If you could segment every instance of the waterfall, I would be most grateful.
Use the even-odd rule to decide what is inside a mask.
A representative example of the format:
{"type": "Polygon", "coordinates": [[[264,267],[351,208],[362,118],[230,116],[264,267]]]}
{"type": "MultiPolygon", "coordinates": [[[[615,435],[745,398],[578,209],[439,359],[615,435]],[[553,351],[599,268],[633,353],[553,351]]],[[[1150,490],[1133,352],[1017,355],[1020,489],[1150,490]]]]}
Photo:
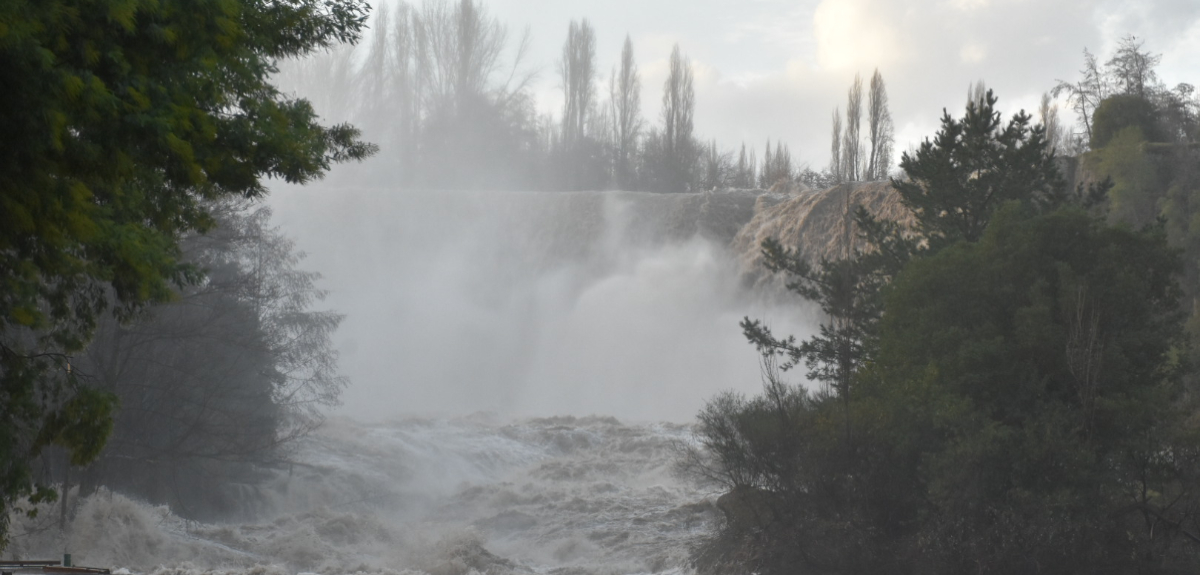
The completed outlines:
{"type": "Polygon", "coordinates": [[[330,307],[348,315],[336,338],[344,371],[354,383],[346,392],[344,414],[374,419],[400,413],[463,414],[484,411],[521,415],[604,414],[643,420],[689,421],[706,398],[723,389],[758,390],[757,355],[740,334],[738,323],[743,316],[768,317],[783,330],[804,330],[796,305],[774,308],[746,287],[730,242],[762,202],[763,192],[732,191],[697,194],[658,194],[627,192],[421,192],[363,188],[305,188],[278,189],[271,198],[280,224],[310,256],[303,266],[324,273],[330,307]]]}

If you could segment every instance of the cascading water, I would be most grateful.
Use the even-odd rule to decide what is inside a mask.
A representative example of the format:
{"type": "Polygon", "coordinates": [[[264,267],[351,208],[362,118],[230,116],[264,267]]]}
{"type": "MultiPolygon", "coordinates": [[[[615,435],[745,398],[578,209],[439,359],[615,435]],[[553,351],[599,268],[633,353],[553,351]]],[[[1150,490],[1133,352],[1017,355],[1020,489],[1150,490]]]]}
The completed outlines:
{"type": "Polygon", "coordinates": [[[210,572],[238,574],[317,572],[322,573],[429,573],[435,575],[486,573],[642,573],[685,570],[688,547],[718,520],[711,496],[671,475],[671,463],[677,443],[689,440],[686,426],[675,424],[628,425],[609,417],[563,417],[501,421],[491,416],[448,419],[407,419],[368,425],[337,417],[300,445],[292,470],[278,473],[259,490],[268,509],[259,520],[235,524],[199,524],[182,520],[163,507],[152,507],[106,491],[83,498],[64,532],[57,530],[57,515],[46,510],[40,520],[19,519],[12,528],[16,538],[8,553],[23,557],[52,556],[66,548],[78,563],[147,573],[189,575],[210,572]]]}
{"type": "Polygon", "coordinates": [[[753,393],[759,389],[757,355],[737,328],[743,316],[768,317],[783,330],[801,332],[795,305],[774,309],[743,285],[739,263],[727,247],[742,225],[751,219],[760,194],[741,192],[701,194],[656,194],[625,192],[401,192],[367,188],[277,190],[273,207],[282,226],[310,256],[303,265],[323,272],[330,295],[327,304],[348,316],[336,336],[345,374],[355,383],[344,395],[344,413],[371,420],[403,413],[459,415],[482,411],[531,416],[601,414],[637,420],[689,421],[708,397],[730,387],[753,393]]]}
{"type": "Polygon", "coordinates": [[[220,525],[185,521],[170,511],[106,492],[71,499],[74,510],[63,531],[50,509],[35,519],[15,517],[9,554],[29,559],[71,552],[77,563],[159,574],[426,573],[437,575],[500,573],[612,574],[686,571],[688,548],[719,521],[714,496],[670,473],[677,446],[690,440],[687,424],[708,397],[721,390],[758,391],[757,356],[736,327],[742,316],[767,318],[779,332],[804,336],[806,322],[793,303],[779,308],[742,277],[745,261],[756,252],[756,234],[788,235],[834,226],[845,203],[828,193],[788,198],[748,192],[666,195],[627,193],[404,193],[365,188],[327,189],[278,189],[273,203],[279,223],[311,257],[302,266],[324,273],[329,307],[347,315],[337,340],[344,372],[352,378],[343,411],[294,447],[293,465],[245,492],[246,519],[220,525]]]}

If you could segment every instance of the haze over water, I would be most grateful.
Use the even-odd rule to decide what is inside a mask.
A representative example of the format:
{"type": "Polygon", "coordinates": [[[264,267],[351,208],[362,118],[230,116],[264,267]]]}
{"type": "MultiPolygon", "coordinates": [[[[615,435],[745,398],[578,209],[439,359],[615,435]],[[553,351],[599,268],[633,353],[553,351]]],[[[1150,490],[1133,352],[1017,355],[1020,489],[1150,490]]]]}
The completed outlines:
{"type": "Polygon", "coordinates": [[[429,192],[313,185],[279,189],[270,197],[276,220],[309,256],[300,267],[324,273],[322,285],[331,291],[326,306],[347,315],[336,337],[343,371],[353,382],[344,394],[343,412],[366,420],[411,413],[465,414],[480,411],[519,415],[603,414],[638,420],[690,421],[707,397],[727,388],[755,393],[760,387],[756,352],[744,339],[737,324],[743,316],[762,317],[794,333],[801,330],[797,306],[770,307],[742,285],[741,270],[722,245],[700,237],[672,237],[663,229],[675,203],[670,197],[635,193],[429,192]]]}

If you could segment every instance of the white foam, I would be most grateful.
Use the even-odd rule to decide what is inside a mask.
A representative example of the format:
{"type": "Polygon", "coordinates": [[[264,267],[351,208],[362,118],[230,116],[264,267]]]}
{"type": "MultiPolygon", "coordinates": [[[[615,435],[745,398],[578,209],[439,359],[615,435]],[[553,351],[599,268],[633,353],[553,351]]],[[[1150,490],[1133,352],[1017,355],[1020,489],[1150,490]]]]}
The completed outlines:
{"type": "Polygon", "coordinates": [[[462,575],[469,573],[542,573],[566,567],[577,573],[684,573],[688,546],[711,527],[716,515],[708,495],[670,475],[674,443],[688,439],[688,427],[672,424],[628,425],[606,417],[532,419],[504,422],[485,417],[451,419],[405,419],[372,426],[338,418],[301,444],[293,468],[281,471],[263,487],[263,508],[272,510],[253,523],[205,524],[185,521],[167,510],[104,491],[78,500],[65,532],[56,529],[57,508],[45,509],[38,520],[15,518],[12,555],[52,557],[72,552],[77,564],[116,568],[153,575],[290,575],[294,573],[385,575],[415,574],[462,575]]]}

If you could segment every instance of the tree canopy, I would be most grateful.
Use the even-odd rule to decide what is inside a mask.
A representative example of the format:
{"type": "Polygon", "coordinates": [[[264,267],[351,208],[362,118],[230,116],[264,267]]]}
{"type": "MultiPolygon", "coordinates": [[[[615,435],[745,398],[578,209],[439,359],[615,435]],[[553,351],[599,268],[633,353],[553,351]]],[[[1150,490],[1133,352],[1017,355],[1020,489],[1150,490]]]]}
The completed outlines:
{"type": "Polygon", "coordinates": [[[181,262],[178,238],[185,232],[207,230],[213,225],[205,201],[229,197],[257,198],[266,193],[267,178],[302,183],[318,178],[335,162],[364,158],[375,150],[350,125],[322,126],[307,101],[283,95],[269,81],[277,61],[358,39],[368,8],[361,0],[228,0],[223,2],[135,0],[0,0],[0,133],[0,307],[0,401],[8,421],[0,438],[0,512],[21,496],[35,492],[27,461],[47,444],[64,445],[78,464],[95,457],[111,425],[112,396],[90,390],[71,375],[67,357],[88,342],[100,314],[109,308],[125,319],[147,304],[172,299],[174,286],[198,280],[199,270],[181,262]]]}
{"type": "Polygon", "coordinates": [[[871,573],[1168,572],[1200,566],[1197,443],[1192,424],[1179,285],[1180,261],[1162,229],[1111,226],[1091,194],[1068,195],[1041,126],[1030,127],[1023,112],[1003,125],[990,92],[971,102],[961,120],[944,115],[941,131],[900,162],[909,179],[892,181],[916,222],[909,230],[858,211],[855,221],[871,249],[814,265],[774,241],[763,243],[767,267],[790,276],[788,287],[829,315],[818,334],[803,342],[776,337],[759,321],[744,320],[742,329],[764,356],[764,394],[750,399],[728,394],[717,397],[700,413],[699,446],[682,459],[682,469],[731,489],[719,504],[734,518],[740,506],[771,511],[750,524],[734,520],[699,550],[698,563],[704,571],[871,573]],[[811,379],[828,384],[815,391],[784,383],[779,369],[805,360],[811,379]]]}

